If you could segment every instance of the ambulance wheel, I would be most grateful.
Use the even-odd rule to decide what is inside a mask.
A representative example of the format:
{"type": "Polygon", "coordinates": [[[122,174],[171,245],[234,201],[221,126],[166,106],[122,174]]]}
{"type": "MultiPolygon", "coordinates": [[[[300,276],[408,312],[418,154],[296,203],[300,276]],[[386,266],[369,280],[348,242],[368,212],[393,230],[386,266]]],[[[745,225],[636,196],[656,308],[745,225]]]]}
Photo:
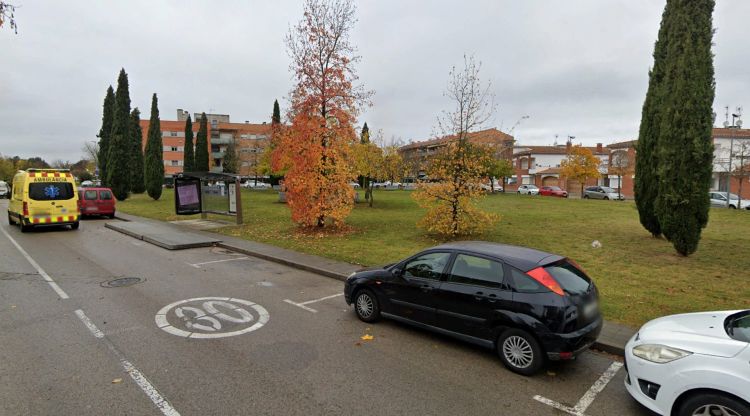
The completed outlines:
{"type": "Polygon", "coordinates": [[[79,221],[77,221],[72,224],[71,223],[71,228],[72,230],[76,230],[78,229],[80,224],[79,221]]]}
{"type": "Polygon", "coordinates": [[[21,232],[25,233],[31,231],[31,230],[33,226],[31,225],[26,225],[23,220],[22,218],[20,221],[20,224],[21,232]]]}

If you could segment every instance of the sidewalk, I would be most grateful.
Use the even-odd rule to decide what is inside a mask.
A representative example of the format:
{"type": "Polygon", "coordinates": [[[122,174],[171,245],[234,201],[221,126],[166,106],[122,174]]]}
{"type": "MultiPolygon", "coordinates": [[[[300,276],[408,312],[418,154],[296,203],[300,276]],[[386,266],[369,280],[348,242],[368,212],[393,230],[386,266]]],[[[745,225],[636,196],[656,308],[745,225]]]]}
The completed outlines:
{"type": "MultiPolygon", "coordinates": [[[[196,240],[207,241],[212,245],[321,275],[343,281],[353,272],[363,268],[360,266],[294,251],[270,245],[204,231],[193,230],[186,225],[179,225],[135,216],[118,212],[116,218],[130,223],[127,227],[114,223],[107,227],[134,237],[168,249],[176,249],[196,247],[194,244],[196,240]],[[170,244],[160,244],[159,236],[168,236],[170,244]]],[[[624,348],[627,342],[635,333],[635,329],[616,323],[605,321],[600,336],[592,348],[620,356],[624,355],[624,348]]]]}

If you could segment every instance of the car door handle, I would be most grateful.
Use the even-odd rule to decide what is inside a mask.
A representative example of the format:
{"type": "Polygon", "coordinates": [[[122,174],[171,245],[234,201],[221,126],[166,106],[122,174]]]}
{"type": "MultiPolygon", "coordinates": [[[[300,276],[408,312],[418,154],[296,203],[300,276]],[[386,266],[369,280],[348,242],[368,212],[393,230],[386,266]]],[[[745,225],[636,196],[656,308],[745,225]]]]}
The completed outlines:
{"type": "Polygon", "coordinates": [[[497,296],[494,294],[489,294],[486,299],[489,301],[487,302],[493,303],[497,301],[497,296]]]}
{"type": "Polygon", "coordinates": [[[482,300],[483,298],[484,293],[480,291],[481,292],[476,292],[474,298],[477,300],[482,300]]]}

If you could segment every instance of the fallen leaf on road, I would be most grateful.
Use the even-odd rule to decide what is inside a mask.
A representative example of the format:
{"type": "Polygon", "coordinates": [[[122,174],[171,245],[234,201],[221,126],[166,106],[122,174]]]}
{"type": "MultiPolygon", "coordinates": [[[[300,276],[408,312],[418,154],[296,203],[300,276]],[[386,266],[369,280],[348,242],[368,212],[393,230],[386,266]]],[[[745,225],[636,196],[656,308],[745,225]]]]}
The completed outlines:
{"type": "Polygon", "coordinates": [[[112,384],[118,384],[122,382],[122,378],[116,378],[112,380],[112,384]]]}
{"type": "Polygon", "coordinates": [[[357,342],[353,345],[357,346],[361,346],[362,344],[359,342],[357,342]]]}
{"type": "Polygon", "coordinates": [[[547,371],[547,375],[550,376],[556,376],[556,373],[555,372],[547,371]]]}
{"type": "Polygon", "coordinates": [[[362,336],[361,339],[367,341],[372,340],[375,338],[372,335],[366,334],[362,336]]]}

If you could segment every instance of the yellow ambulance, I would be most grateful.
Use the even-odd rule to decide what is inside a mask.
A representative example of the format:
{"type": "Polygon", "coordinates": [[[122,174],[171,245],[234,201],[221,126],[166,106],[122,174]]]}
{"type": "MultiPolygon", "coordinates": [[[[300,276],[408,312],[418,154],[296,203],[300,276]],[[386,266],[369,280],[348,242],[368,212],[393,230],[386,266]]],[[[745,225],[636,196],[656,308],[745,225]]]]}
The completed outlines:
{"type": "Polygon", "coordinates": [[[20,171],[14,176],[12,184],[12,191],[8,208],[8,220],[10,224],[18,223],[23,233],[37,226],[49,226],[70,225],[73,230],[78,229],[79,225],[78,197],[74,178],[68,169],[29,169],[25,171],[20,171]]]}

